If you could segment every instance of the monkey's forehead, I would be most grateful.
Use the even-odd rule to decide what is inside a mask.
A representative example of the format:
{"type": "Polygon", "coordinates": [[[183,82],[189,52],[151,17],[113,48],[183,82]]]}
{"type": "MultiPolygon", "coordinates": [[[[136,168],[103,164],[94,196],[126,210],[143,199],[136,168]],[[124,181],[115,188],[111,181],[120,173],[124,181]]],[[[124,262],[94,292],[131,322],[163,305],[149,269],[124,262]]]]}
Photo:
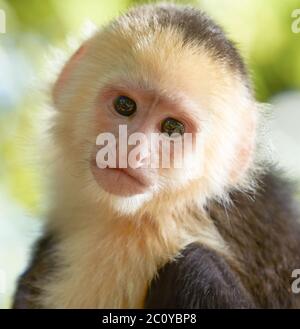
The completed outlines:
{"type": "Polygon", "coordinates": [[[204,47],[190,45],[182,47],[182,35],[171,29],[164,29],[164,32],[154,32],[144,38],[139,35],[136,39],[132,33],[122,33],[121,36],[113,31],[96,36],[88,51],[89,60],[81,63],[78,76],[94,88],[99,89],[107,85],[124,85],[132,89],[141,89],[158,92],[156,94],[178,95],[179,90],[186,95],[190,96],[196,101],[200,99],[209,103],[214,95],[232,95],[235,91],[246,88],[248,90],[245,80],[230,67],[221,61],[217,61],[204,47]]]}
{"type": "Polygon", "coordinates": [[[123,34],[129,33],[136,38],[150,36],[154,34],[156,37],[161,33],[168,31],[173,31],[173,39],[176,34],[178,38],[180,34],[181,46],[188,47],[192,45],[201,49],[205,48],[206,51],[216,60],[226,64],[235,71],[237,71],[246,79],[247,75],[244,63],[233,43],[227,38],[224,32],[208,15],[201,11],[190,6],[186,6],[163,3],[165,4],[145,5],[136,7],[126,13],[113,22],[111,26],[122,35],[123,34]]]}

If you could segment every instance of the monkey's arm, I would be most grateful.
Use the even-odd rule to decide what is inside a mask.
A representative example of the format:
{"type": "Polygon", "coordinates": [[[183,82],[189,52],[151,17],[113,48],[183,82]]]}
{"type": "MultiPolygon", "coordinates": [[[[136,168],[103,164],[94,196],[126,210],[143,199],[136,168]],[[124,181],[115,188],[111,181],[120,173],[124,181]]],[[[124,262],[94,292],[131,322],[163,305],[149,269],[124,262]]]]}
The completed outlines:
{"type": "Polygon", "coordinates": [[[54,243],[52,235],[46,235],[39,240],[38,240],[34,247],[33,256],[30,265],[20,278],[18,282],[12,308],[17,309],[25,309],[40,308],[39,302],[37,300],[40,294],[40,288],[38,284],[42,278],[44,278],[50,274],[53,269],[54,271],[52,259],[53,253],[52,254],[54,243]]]}
{"type": "Polygon", "coordinates": [[[233,272],[222,258],[214,252],[197,244],[191,244],[182,253],[183,257],[167,264],[159,271],[157,279],[152,282],[146,299],[145,308],[171,308],[194,309],[227,308],[254,308],[255,306],[237,278],[233,272]]]}

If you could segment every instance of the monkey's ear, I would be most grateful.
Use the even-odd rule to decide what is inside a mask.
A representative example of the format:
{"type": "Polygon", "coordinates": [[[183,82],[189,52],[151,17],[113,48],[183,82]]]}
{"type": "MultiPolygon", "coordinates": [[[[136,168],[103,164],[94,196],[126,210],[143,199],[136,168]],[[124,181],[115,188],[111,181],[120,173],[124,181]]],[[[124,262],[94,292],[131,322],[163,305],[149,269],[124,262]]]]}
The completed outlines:
{"type": "Polygon", "coordinates": [[[54,104],[57,106],[59,102],[59,100],[69,80],[72,73],[72,72],[81,60],[85,55],[87,51],[88,45],[87,47],[87,43],[82,44],[80,47],[71,57],[64,66],[55,83],[52,90],[52,96],[54,104]]]}

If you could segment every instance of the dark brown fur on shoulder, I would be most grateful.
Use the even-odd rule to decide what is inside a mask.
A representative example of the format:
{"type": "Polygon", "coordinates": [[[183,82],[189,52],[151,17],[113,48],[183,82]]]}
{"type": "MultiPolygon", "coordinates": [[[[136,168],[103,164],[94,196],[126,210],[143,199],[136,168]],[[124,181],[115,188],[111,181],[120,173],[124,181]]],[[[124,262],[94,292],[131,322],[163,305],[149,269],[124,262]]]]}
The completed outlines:
{"type": "Polygon", "coordinates": [[[38,298],[41,292],[39,286],[40,280],[50,276],[55,268],[55,261],[53,260],[54,254],[53,255],[54,243],[54,237],[50,235],[46,235],[39,240],[34,247],[32,260],[28,268],[20,278],[17,285],[17,288],[12,308],[17,309],[34,309],[41,308],[38,301],[38,298]]]}
{"type": "Polygon", "coordinates": [[[219,204],[212,205],[209,210],[210,214],[223,238],[227,241],[239,265],[238,272],[243,283],[254,299],[258,307],[271,308],[285,308],[300,307],[300,295],[294,294],[291,290],[293,269],[300,268],[300,232],[298,207],[293,199],[293,186],[283,178],[279,172],[273,169],[260,177],[260,183],[254,196],[236,192],[231,195],[232,205],[226,208],[219,204]]]}

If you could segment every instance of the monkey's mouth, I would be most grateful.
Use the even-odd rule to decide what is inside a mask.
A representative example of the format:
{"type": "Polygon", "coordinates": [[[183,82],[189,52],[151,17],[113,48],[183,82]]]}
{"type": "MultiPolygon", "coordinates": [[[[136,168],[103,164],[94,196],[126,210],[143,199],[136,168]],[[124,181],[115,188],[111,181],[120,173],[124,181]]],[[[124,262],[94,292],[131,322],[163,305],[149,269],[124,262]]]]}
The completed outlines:
{"type": "Polygon", "coordinates": [[[104,190],[109,193],[120,196],[127,197],[139,194],[142,194],[149,190],[152,184],[149,177],[145,174],[143,170],[138,169],[126,168],[99,168],[95,162],[96,161],[92,161],[91,170],[94,177],[99,186],[104,190]]]}

